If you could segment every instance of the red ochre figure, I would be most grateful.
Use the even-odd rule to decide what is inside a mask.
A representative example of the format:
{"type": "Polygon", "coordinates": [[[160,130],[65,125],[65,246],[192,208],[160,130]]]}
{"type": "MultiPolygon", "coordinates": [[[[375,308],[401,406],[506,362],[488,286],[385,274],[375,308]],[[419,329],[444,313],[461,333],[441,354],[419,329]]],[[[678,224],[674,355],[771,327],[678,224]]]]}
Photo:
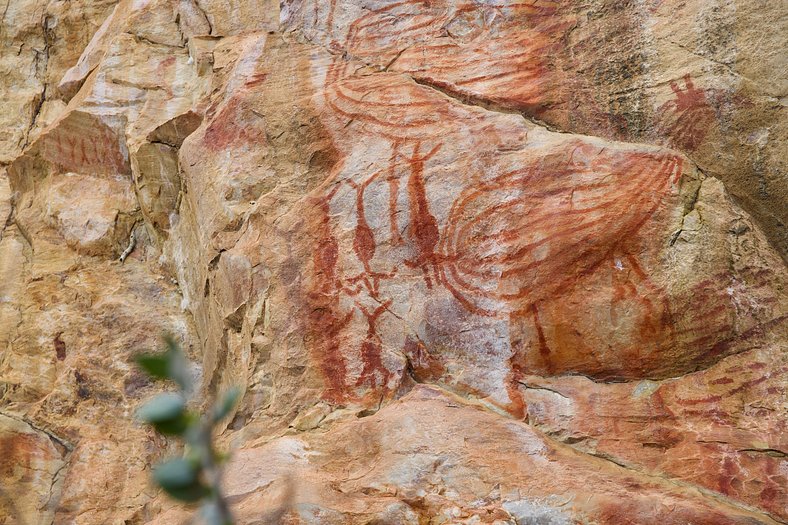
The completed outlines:
{"type": "MultiPolygon", "coordinates": [[[[353,57],[385,53],[393,23],[401,32],[402,39],[418,39],[425,26],[440,31],[449,21],[413,12],[409,2],[398,2],[373,12],[351,24],[343,47],[349,56],[338,56],[328,69],[322,104],[342,138],[358,133],[380,145],[385,163],[366,174],[334,171],[322,187],[331,190],[317,200],[321,216],[316,253],[310,298],[315,314],[310,320],[315,338],[314,351],[323,364],[327,399],[338,402],[364,399],[368,387],[385,395],[396,390],[398,377],[387,367],[386,352],[399,352],[403,349],[386,349],[378,327],[382,317],[390,314],[391,299],[380,290],[382,281],[404,279],[418,271],[428,292],[443,288],[470,314],[518,322],[525,318],[534,324],[541,369],[551,370],[551,347],[540,320],[540,308],[572,288],[579,279],[625,260],[629,271],[615,286],[614,303],[635,299],[641,312],[640,331],[658,336],[670,314],[663,293],[650,282],[635,254],[638,233],[679,180],[682,172],[682,158],[663,151],[608,151],[585,141],[568,141],[548,158],[494,176],[476,175],[465,182],[448,209],[433,210],[428,187],[429,163],[438,161],[444,142],[434,134],[445,122],[464,121],[467,132],[484,134],[491,125],[444,97],[397,74],[354,75],[353,57]],[[340,254],[334,226],[347,212],[330,209],[336,197],[352,194],[352,254],[340,254]],[[378,196],[382,184],[388,187],[384,218],[378,206],[373,227],[365,198],[374,184],[378,196]],[[367,333],[362,341],[352,341],[348,325],[367,321],[367,333]],[[351,369],[348,358],[358,354],[360,365],[351,369]],[[383,15],[403,9],[403,16],[396,20],[383,15]],[[391,259],[391,249],[408,256],[391,259]]],[[[516,384],[529,365],[514,348],[507,410],[522,418],[525,409],[516,384]]],[[[417,356],[421,374],[442,373],[442,367],[420,342],[417,356]]]]}
{"type": "Polygon", "coordinates": [[[587,274],[614,255],[626,253],[626,243],[655,211],[671,183],[675,183],[681,173],[681,159],[671,154],[632,153],[615,157],[598,154],[589,170],[569,161],[546,168],[530,167],[502,175],[486,183],[466,189],[452,206],[441,243],[442,283],[470,310],[480,315],[504,316],[532,312],[532,306],[561,293],[574,283],[578,275],[587,274]]]}
{"type": "Polygon", "coordinates": [[[673,145],[685,151],[693,151],[701,145],[710,129],[716,122],[716,114],[709,100],[709,92],[696,88],[689,74],[683,76],[684,88],[682,89],[677,82],[671,81],[670,87],[676,97],[663,104],[657,111],[659,121],[657,127],[659,133],[668,138],[673,145]]]}

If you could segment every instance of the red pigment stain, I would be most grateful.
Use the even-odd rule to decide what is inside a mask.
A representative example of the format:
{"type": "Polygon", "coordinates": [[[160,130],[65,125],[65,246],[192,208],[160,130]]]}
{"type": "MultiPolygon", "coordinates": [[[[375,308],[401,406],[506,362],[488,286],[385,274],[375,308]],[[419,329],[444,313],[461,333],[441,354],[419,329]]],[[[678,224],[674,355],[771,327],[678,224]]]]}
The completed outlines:
{"type": "Polygon", "coordinates": [[[341,333],[351,320],[353,312],[340,312],[337,284],[338,243],[334,235],[329,220],[329,201],[333,193],[329,197],[317,201],[315,206],[318,218],[317,241],[313,256],[314,276],[311,288],[307,294],[310,310],[307,320],[309,334],[314,342],[314,352],[319,362],[326,385],[323,398],[331,402],[340,403],[346,398],[347,386],[345,382],[347,371],[347,364],[341,349],[341,333]]]}
{"type": "Polygon", "coordinates": [[[381,341],[376,329],[376,324],[379,316],[383,314],[391,304],[391,300],[376,308],[373,312],[369,312],[366,308],[359,306],[359,310],[364,314],[368,324],[368,329],[366,338],[361,347],[361,356],[363,364],[363,368],[359,377],[356,382],[356,386],[367,384],[374,389],[378,387],[385,388],[387,387],[391,374],[382,361],[382,352],[381,341]],[[378,384],[378,376],[380,379],[380,384],[378,384]]]}
{"type": "Polygon", "coordinates": [[[422,269],[427,287],[431,289],[432,285],[429,270],[430,264],[435,272],[436,259],[435,248],[438,244],[440,233],[438,228],[437,221],[430,211],[426,191],[424,176],[424,163],[440,149],[441,145],[436,146],[425,155],[419,157],[420,143],[414,145],[413,156],[409,159],[411,170],[407,188],[410,206],[411,223],[408,231],[417,251],[416,259],[404,262],[408,266],[422,269]]]}
{"type": "Polygon", "coordinates": [[[356,255],[361,262],[366,272],[371,274],[370,262],[375,255],[376,245],[374,234],[366,219],[365,209],[363,200],[366,187],[375,179],[371,177],[360,186],[351,183],[356,189],[356,216],[357,222],[354,234],[353,248],[356,255]]]}
{"type": "Polygon", "coordinates": [[[722,471],[719,476],[718,481],[718,489],[722,494],[729,495],[733,492],[732,483],[736,478],[736,474],[739,472],[734,461],[731,458],[727,457],[723,460],[722,471]]]}
{"type": "Polygon", "coordinates": [[[408,335],[405,341],[403,349],[403,353],[408,359],[409,364],[414,377],[417,381],[422,381],[434,379],[439,377],[445,372],[444,367],[437,356],[433,356],[422,342],[408,335]]]}
{"type": "Polygon", "coordinates": [[[205,132],[203,142],[213,152],[223,150],[232,145],[236,147],[245,144],[264,144],[266,140],[265,131],[255,124],[249,124],[246,119],[250,111],[239,96],[234,96],[223,106],[212,120],[205,132]]]}
{"type": "Polygon", "coordinates": [[[55,349],[56,357],[58,361],[63,361],[66,357],[66,347],[65,342],[63,342],[61,338],[62,332],[56,335],[53,341],[54,349],[55,349]]]}
{"type": "Polygon", "coordinates": [[[36,456],[40,456],[42,452],[32,437],[28,434],[19,434],[8,437],[0,438],[0,456],[3,460],[0,464],[0,477],[5,478],[11,478],[15,473],[16,469],[29,470],[33,464],[33,460],[36,456]]]}
{"type": "Polygon", "coordinates": [[[688,74],[683,77],[684,87],[680,88],[679,83],[672,81],[670,86],[676,98],[665,103],[657,109],[658,119],[657,128],[659,133],[669,138],[673,145],[684,150],[693,151],[698,148],[705,138],[709,130],[716,122],[716,113],[709,103],[706,91],[695,87],[692,77],[688,74]]]}
{"type": "Polygon", "coordinates": [[[78,126],[56,130],[44,138],[46,146],[44,153],[47,159],[66,168],[71,171],[80,172],[85,170],[106,173],[108,167],[111,173],[127,173],[129,169],[120,144],[112,130],[101,122],[96,121],[88,128],[78,126]]]}
{"type": "MultiPolygon", "coordinates": [[[[577,168],[564,154],[559,162],[545,163],[503,174],[484,184],[470,187],[461,194],[452,206],[441,242],[441,264],[443,283],[465,307],[480,315],[500,316],[508,313],[482,307],[479,303],[485,301],[501,301],[509,304],[509,312],[532,316],[532,304],[560,295],[576,284],[578,278],[592,274],[616,252],[627,253],[626,243],[636,240],[637,233],[660,205],[670,185],[681,175],[681,160],[673,155],[630,154],[619,158],[597,158],[612,175],[602,180],[578,184],[572,177],[577,168]],[[597,192],[608,187],[609,192],[592,206],[577,210],[567,204],[565,210],[542,204],[560,200],[570,204],[575,191],[597,192]],[[490,245],[498,249],[488,255],[490,245]]],[[[648,286],[648,277],[630,257],[631,265],[639,280],[648,286]]],[[[664,314],[659,312],[645,326],[653,326],[664,314]]],[[[643,301],[648,309],[653,305],[643,301]]]]}
{"type": "Polygon", "coordinates": [[[267,73],[257,73],[250,76],[250,78],[243,84],[247,87],[254,87],[264,83],[267,78],[267,73]]]}

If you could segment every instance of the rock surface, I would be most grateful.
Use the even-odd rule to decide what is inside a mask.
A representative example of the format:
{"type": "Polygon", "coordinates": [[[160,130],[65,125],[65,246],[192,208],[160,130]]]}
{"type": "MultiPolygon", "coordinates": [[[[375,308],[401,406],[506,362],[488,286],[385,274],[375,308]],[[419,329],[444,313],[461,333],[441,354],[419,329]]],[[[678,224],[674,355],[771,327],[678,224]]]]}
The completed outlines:
{"type": "Polygon", "coordinates": [[[2,25],[0,180],[0,523],[165,524],[185,522],[191,512],[167,500],[148,482],[151,463],[178,450],[133,421],[135,407],[160,389],[133,369],[132,354],[158,346],[161,332],[174,333],[196,362],[204,401],[237,384],[245,394],[219,439],[236,452],[225,482],[240,523],[515,524],[768,524],[788,522],[788,397],[788,257],[784,33],[788,20],[779,1],[512,2],[308,0],[112,0],[77,2],[8,1],[2,25]]]}

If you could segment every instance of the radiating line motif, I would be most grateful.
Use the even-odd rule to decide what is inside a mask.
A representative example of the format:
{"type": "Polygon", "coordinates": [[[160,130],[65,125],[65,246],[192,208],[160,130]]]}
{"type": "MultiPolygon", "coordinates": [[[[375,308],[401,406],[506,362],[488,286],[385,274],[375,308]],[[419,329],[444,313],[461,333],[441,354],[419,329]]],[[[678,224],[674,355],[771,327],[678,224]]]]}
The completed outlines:
{"type": "MultiPolygon", "coordinates": [[[[582,139],[557,139],[540,154],[523,153],[520,165],[501,149],[496,120],[393,71],[452,78],[450,89],[490,90],[528,104],[543,104],[540,91],[555,91],[539,83],[556,75],[539,60],[552,49],[552,39],[531,39],[524,30],[519,41],[505,43],[492,36],[497,24],[520,20],[544,29],[556,23],[555,6],[548,2],[513,4],[403,1],[365,8],[346,28],[346,36],[331,33],[337,53],[327,71],[317,105],[345,160],[353,158],[353,169],[336,168],[314,197],[321,217],[309,298],[315,315],[310,319],[312,334],[323,334],[313,348],[326,376],[326,397],[337,402],[362,399],[370,392],[393,393],[400,379],[391,367],[396,354],[409,358],[408,366],[418,377],[454,381],[452,367],[414,330],[394,347],[384,330],[392,325],[400,291],[451,300],[470,316],[509,325],[508,358],[510,373],[503,386],[510,400],[499,404],[516,415],[524,414],[518,383],[525,373],[549,374],[578,370],[610,377],[645,377],[661,371],[660,351],[682,340],[704,314],[710,322],[697,332],[697,345],[711,348],[733,330],[724,307],[706,314],[706,304],[695,308],[698,318],[683,314],[684,323],[676,323],[666,290],[655,284],[642,260],[643,234],[655,234],[654,215],[675,204],[684,166],[681,156],[654,148],[629,148],[582,139]],[[569,356],[566,346],[583,335],[558,333],[562,318],[577,320],[561,301],[589,281],[605,287],[609,322],[627,327],[621,342],[609,342],[611,352],[618,352],[620,365],[607,358],[569,356]],[[488,171],[476,171],[475,164],[457,159],[457,141],[480,155],[489,155],[488,171]],[[387,62],[391,72],[361,73],[364,62],[375,63],[387,62]],[[419,70],[418,55],[440,58],[426,71],[419,70]],[[647,370],[635,363],[645,355],[656,368],[647,370]],[[454,161],[463,170],[452,179],[446,172],[454,161]],[[509,46],[499,54],[488,51],[504,44],[509,46]],[[367,168],[357,158],[370,159],[367,168]]],[[[679,99],[665,110],[692,115],[699,98],[690,80],[684,89],[673,87],[679,99]]],[[[330,3],[331,17],[347,19],[342,3],[330,3]]],[[[467,383],[462,387],[471,392],[478,387],[467,383]]]]}
{"type": "Polygon", "coordinates": [[[626,252],[626,243],[655,211],[669,184],[676,183],[681,173],[681,159],[671,154],[634,153],[616,157],[597,155],[588,167],[572,161],[572,156],[562,163],[546,167],[536,166],[504,174],[487,183],[466,189],[451,209],[441,244],[442,263],[442,282],[467,308],[481,315],[495,316],[527,313],[539,302],[561,293],[580,276],[593,271],[617,250],[626,252]]]}
{"type": "MultiPolygon", "coordinates": [[[[615,301],[636,297],[641,307],[643,330],[655,332],[664,329],[669,311],[663,292],[654,286],[634,255],[638,233],[676,186],[682,173],[682,158],[668,152],[612,150],[579,139],[564,141],[544,158],[498,174],[464,174],[459,180],[451,205],[437,207],[427,181],[443,162],[444,137],[434,137],[434,130],[456,120],[462,132],[490,133],[490,123],[429,90],[391,73],[335,80],[326,91],[325,104],[346,138],[360,134],[386,148],[369,173],[336,170],[323,187],[331,190],[319,197],[323,218],[320,227],[321,246],[331,247],[331,263],[315,263],[322,307],[330,312],[320,319],[340,327],[319,326],[329,339],[320,348],[325,374],[331,374],[327,396],[344,401],[360,397],[367,388],[390,392],[397,380],[386,366],[380,325],[393,303],[382,283],[403,282],[419,276],[427,294],[443,288],[470,314],[507,320],[524,318],[536,326],[542,363],[530,363],[549,369],[554,358],[547,336],[540,325],[540,307],[601,267],[613,267],[615,257],[625,260],[634,276],[617,284],[615,301]],[[359,357],[360,369],[352,373],[348,365],[348,344],[359,347],[350,353],[359,357]],[[340,255],[338,231],[348,231],[350,252],[340,255]],[[353,320],[366,325],[364,338],[351,341],[353,320]],[[653,298],[641,296],[646,289],[653,298]]],[[[422,374],[445,374],[445,369],[422,342],[411,338],[402,351],[422,374]]],[[[516,414],[524,414],[516,383],[530,366],[515,352],[507,390],[511,403],[504,407],[516,414]]]]}
{"type": "Polygon", "coordinates": [[[349,24],[345,41],[332,43],[350,57],[385,66],[388,70],[406,72],[414,77],[468,96],[483,94],[487,100],[515,108],[532,111],[538,115],[544,107],[562,102],[553,98],[562,91],[556,89],[561,70],[551,63],[563,44],[563,35],[574,23],[560,16],[560,2],[469,2],[445,1],[406,1],[374,4],[363,11],[364,15],[349,24]]]}
{"type": "Polygon", "coordinates": [[[717,95],[695,87],[694,83],[690,75],[686,74],[683,78],[684,88],[681,88],[678,82],[671,81],[670,86],[675,98],[668,101],[657,109],[657,130],[659,134],[667,138],[675,146],[685,151],[693,151],[701,145],[709,131],[717,123],[717,117],[708,97],[717,95]]]}

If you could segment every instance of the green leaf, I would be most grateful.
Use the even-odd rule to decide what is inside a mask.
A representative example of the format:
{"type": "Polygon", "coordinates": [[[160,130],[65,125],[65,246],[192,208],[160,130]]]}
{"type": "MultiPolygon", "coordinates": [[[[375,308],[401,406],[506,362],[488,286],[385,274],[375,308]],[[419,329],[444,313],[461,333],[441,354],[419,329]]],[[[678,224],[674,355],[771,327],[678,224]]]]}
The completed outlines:
{"type": "Polygon", "coordinates": [[[189,363],[178,344],[173,337],[165,334],[164,339],[167,347],[168,367],[167,371],[168,377],[177,383],[184,392],[191,392],[192,388],[192,379],[189,370],[189,363]]]}
{"type": "Polygon", "coordinates": [[[168,370],[169,364],[169,360],[167,354],[141,354],[134,357],[139,366],[150,376],[157,379],[169,379],[169,374],[168,370]]]}
{"type": "Polygon", "coordinates": [[[164,488],[182,488],[191,485],[198,481],[199,469],[197,464],[184,458],[175,458],[157,465],[154,471],[154,478],[158,484],[164,488]]]}
{"type": "Polygon", "coordinates": [[[149,423],[157,423],[172,420],[182,416],[185,410],[185,401],[182,396],[174,393],[165,393],[157,396],[140,408],[137,413],[138,418],[149,423]]]}
{"type": "Polygon", "coordinates": [[[138,418],[154,426],[157,431],[166,435],[182,435],[195,420],[193,416],[185,410],[185,401],[182,396],[172,393],[165,393],[157,396],[138,410],[137,414],[138,418]]]}
{"type": "Polygon", "coordinates": [[[213,411],[213,421],[218,422],[229,414],[237,403],[241,395],[241,389],[235,385],[229,389],[225,394],[222,400],[215,405],[213,411]]]}
{"type": "Polygon", "coordinates": [[[153,378],[160,379],[167,379],[175,381],[183,391],[189,393],[192,389],[192,378],[189,369],[189,363],[175,339],[169,335],[165,335],[164,339],[167,349],[165,352],[156,354],[141,354],[135,357],[135,359],[140,367],[153,378]]]}
{"type": "Polygon", "coordinates": [[[182,458],[173,459],[161,464],[155,468],[153,476],[158,485],[174,498],[187,502],[193,502],[198,501],[210,493],[210,490],[201,483],[199,479],[200,468],[195,463],[182,458]]]}
{"type": "Polygon", "coordinates": [[[179,418],[168,421],[153,423],[155,430],[161,434],[181,436],[187,431],[191,423],[188,417],[184,416],[179,418]]]}

